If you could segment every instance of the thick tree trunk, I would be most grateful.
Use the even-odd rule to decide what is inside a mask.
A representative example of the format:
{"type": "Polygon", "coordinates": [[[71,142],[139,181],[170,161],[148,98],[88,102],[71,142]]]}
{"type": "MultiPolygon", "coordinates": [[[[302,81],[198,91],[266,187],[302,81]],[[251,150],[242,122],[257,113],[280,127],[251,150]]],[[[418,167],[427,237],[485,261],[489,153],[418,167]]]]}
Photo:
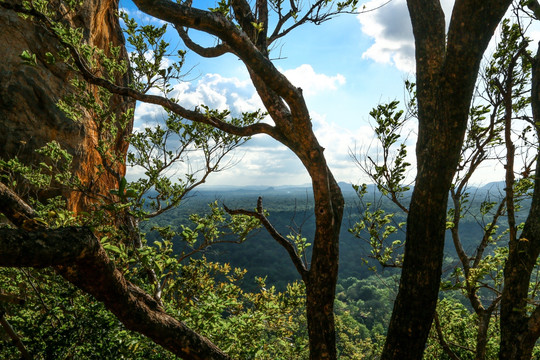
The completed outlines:
{"type": "Polygon", "coordinates": [[[334,305],[334,296],[335,292],[331,292],[332,286],[335,282],[330,279],[329,283],[323,285],[319,283],[320,279],[314,279],[314,281],[306,283],[306,310],[310,351],[310,360],[323,359],[337,359],[336,346],[336,338],[333,309],[334,305]]]}
{"type": "Polygon", "coordinates": [[[445,235],[445,223],[448,194],[459,158],[467,123],[469,108],[481,58],[496,27],[511,1],[496,1],[466,0],[455,3],[448,33],[446,37],[444,16],[439,1],[407,0],[415,38],[419,130],[416,150],[417,160],[417,177],[408,215],[404,261],[399,290],[394,306],[382,359],[421,359],[431,326],[438,296],[445,235]]]}
{"type": "MultiPolygon", "coordinates": [[[[403,267],[398,295],[395,302],[387,338],[382,359],[421,359],[430,329],[438,297],[443,254],[447,197],[453,174],[449,174],[442,166],[438,170],[435,164],[429,164],[430,171],[424,171],[418,176],[410,206],[407,227],[407,234],[403,267]]],[[[444,163],[451,166],[456,163],[456,159],[449,159],[444,163]]],[[[441,155],[434,150],[432,162],[441,155]]],[[[449,147],[444,147],[449,154],[453,149],[449,147]]]]}

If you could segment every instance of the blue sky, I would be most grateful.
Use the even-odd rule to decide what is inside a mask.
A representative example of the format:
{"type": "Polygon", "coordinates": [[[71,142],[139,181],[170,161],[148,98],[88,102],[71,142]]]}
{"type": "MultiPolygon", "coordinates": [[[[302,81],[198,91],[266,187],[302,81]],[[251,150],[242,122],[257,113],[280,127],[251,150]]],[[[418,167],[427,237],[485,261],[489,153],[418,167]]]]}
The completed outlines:
{"type": "MultiPolygon", "coordinates": [[[[373,136],[369,120],[369,111],[379,103],[404,99],[404,79],[414,80],[414,49],[411,27],[405,0],[394,0],[377,10],[357,15],[342,15],[318,26],[309,24],[298,28],[281,40],[270,56],[281,58],[273,63],[297,86],[302,87],[314,124],[314,129],[325,152],[328,162],[338,181],[357,183],[367,181],[348,154],[354,149],[361,157],[367,151],[373,151],[373,136]]],[[[194,67],[188,77],[194,81],[177,84],[175,94],[185,106],[192,107],[202,104],[221,109],[229,108],[232,112],[254,110],[262,106],[240,61],[232,56],[212,59],[205,59],[188,52],[185,68],[194,67]]],[[[236,165],[226,171],[212,175],[207,183],[213,185],[293,185],[309,183],[309,178],[300,163],[291,152],[267,136],[256,136],[235,152],[236,165]]],[[[135,127],[140,128],[160,120],[160,110],[156,107],[144,104],[138,106],[135,127]]],[[[120,6],[142,23],[158,23],[137,11],[136,7],[127,0],[122,0],[120,6]]],[[[414,163],[415,124],[411,122],[405,129],[410,157],[409,161],[414,163]]],[[[487,179],[494,179],[493,166],[483,168],[477,182],[487,179]]],[[[367,10],[386,1],[376,0],[366,3],[367,10]]],[[[182,49],[183,43],[173,36],[170,42],[182,49]]],[[[443,6],[448,16],[451,0],[443,1],[443,6]]],[[[130,169],[130,176],[139,176],[137,169],[130,169]]],[[[201,8],[215,6],[210,2],[204,2],[201,8]]]]}

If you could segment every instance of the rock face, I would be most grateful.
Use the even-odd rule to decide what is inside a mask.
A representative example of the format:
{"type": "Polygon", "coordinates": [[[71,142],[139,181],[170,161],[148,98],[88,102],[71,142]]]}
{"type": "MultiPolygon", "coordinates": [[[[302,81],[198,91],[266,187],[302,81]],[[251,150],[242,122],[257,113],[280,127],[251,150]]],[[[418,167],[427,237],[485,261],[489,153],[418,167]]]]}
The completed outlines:
{"type": "MultiPolygon", "coordinates": [[[[92,183],[92,192],[105,193],[118,187],[118,178],[109,174],[98,174],[96,166],[103,162],[96,150],[97,138],[96,125],[90,114],[78,122],[69,119],[56,105],[58,100],[74,89],[69,84],[69,79],[74,76],[64,64],[58,62],[51,66],[45,60],[45,52],[57,53],[58,43],[43,27],[22,18],[15,13],[0,6],[0,51],[2,55],[0,63],[0,128],[3,132],[0,138],[0,158],[7,159],[15,156],[27,163],[35,163],[40,160],[34,150],[43,146],[51,140],[57,140],[73,157],[74,172],[86,186],[92,183]],[[37,66],[33,67],[24,64],[19,56],[25,49],[37,55],[37,66]]],[[[90,44],[106,50],[112,44],[123,47],[124,40],[116,14],[118,7],[118,0],[85,0],[73,17],[69,20],[71,24],[84,29],[84,41],[90,44]]],[[[90,197],[83,195],[79,192],[63,191],[70,208],[75,211],[86,209],[92,201],[90,197]]],[[[115,137],[113,150],[126,154],[127,144],[124,140],[126,135],[131,132],[131,123],[115,137]]],[[[134,106],[134,102],[118,97],[113,97],[111,105],[118,114],[134,106]]],[[[115,164],[121,177],[125,171],[125,167],[120,164],[115,164]]],[[[128,78],[116,80],[123,85],[127,85],[128,78]]],[[[58,191],[41,194],[47,196],[58,195],[58,191]]],[[[125,47],[122,56],[126,57],[125,47]]]]}

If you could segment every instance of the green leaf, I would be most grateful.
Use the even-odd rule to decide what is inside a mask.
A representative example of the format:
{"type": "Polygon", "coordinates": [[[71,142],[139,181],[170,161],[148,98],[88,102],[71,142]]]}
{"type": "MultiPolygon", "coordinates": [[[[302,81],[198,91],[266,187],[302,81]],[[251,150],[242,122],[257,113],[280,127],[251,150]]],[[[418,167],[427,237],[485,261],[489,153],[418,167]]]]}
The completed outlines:
{"type": "Polygon", "coordinates": [[[28,51],[29,50],[24,50],[19,56],[23,61],[26,64],[31,66],[35,66],[37,65],[37,61],[36,54],[34,54],[28,51]]]}
{"type": "Polygon", "coordinates": [[[121,254],[122,252],[120,248],[116,246],[109,243],[105,243],[104,245],[103,243],[103,248],[108,251],[118,254],[121,254]]]}

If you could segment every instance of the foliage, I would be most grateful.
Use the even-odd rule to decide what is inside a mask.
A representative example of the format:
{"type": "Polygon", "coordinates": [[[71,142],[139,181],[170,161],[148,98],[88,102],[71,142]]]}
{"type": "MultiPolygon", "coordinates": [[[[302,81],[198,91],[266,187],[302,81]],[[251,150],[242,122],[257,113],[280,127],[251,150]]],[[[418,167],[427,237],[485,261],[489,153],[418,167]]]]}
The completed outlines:
{"type": "MultiPolygon", "coordinates": [[[[437,308],[438,319],[444,340],[451,348],[454,354],[460,359],[475,359],[478,322],[477,316],[458,300],[448,297],[439,301],[437,308]]],[[[436,328],[435,324],[431,331],[424,357],[425,360],[446,359],[451,359],[443,349],[436,328]]],[[[492,318],[489,325],[486,359],[494,359],[498,358],[499,339],[499,330],[496,318],[492,318]]]]}
{"type": "MultiPolygon", "coordinates": [[[[126,330],[111,313],[106,310],[102,304],[69,284],[49,270],[19,269],[1,268],[0,273],[0,286],[3,295],[9,294],[25,303],[18,305],[1,302],[6,312],[6,317],[23,341],[29,352],[36,358],[48,358],[63,359],[67,358],[84,359],[160,359],[166,352],[143,336],[126,330]]],[[[4,359],[13,359],[20,358],[16,348],[10,344],[10,340],[1,329],[0,334],[0,356],[4,359]]]]}
{"type": "MultiPolygon", "coordinates": [[[[364,183],[362,186],[354,186],[362,206],[359,219],[348,231],[354,236],[367,242],[370,247],[370,257],[374,259],[384,267],[401,267],[403,253],[399,250],[403,245],[403,241],[396,237],[405,224],[404,220],[398,222],[395,220],[401,218],[400,214],[394,213],[387,213],[381,206],[380,201],[374,204],[370,202],[363,201],[367,195],[367,187],[364,183]]],[[[365,263],[369,262],[364,258],[365,263]]],[[[384,192],[380,194],[384,196],[384,192]]]]}

